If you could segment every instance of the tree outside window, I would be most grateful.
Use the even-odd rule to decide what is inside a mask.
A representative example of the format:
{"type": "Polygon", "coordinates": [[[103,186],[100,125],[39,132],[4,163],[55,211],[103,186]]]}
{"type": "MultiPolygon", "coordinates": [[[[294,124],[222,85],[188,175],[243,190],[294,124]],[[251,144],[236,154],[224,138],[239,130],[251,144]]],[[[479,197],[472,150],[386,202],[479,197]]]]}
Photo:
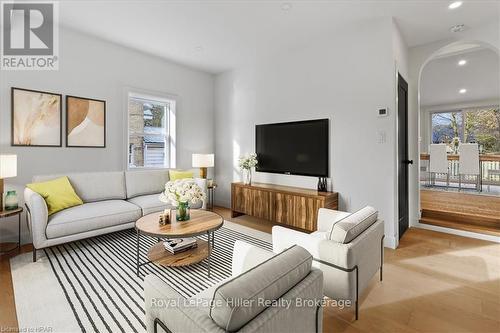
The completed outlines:
{"type": "Polygon", "coordinates": [[[432,143],[446,143],[449,147],[449,151],[455,151],[459,142],[474,143],[478,143],[483,153],[500,153],[500,112],[498,107],[490,108],[473,108],[450,112],[433,113],[431,117],[432,125],[432,143]]]}

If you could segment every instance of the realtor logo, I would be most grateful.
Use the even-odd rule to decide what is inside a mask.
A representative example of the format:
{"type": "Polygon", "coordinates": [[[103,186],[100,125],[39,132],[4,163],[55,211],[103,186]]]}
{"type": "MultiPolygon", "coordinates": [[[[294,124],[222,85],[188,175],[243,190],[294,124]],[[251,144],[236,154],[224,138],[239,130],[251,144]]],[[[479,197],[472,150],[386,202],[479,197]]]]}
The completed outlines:
{"type": "Polygon", "coordinates": [[[58,70],[58,37],[57,2],[15,2],[2,2],[1,7],[2,11],[1,16],[2,23],[1,60],[1,69],[6,70],[58,70]]]}

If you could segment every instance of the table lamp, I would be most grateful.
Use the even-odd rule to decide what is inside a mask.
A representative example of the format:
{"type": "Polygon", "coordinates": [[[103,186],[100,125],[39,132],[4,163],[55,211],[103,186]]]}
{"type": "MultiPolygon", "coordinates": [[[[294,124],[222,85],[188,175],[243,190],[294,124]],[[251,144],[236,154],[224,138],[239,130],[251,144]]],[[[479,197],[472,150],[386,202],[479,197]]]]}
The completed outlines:
{"type": "Polygon", "coordinates": [[[9,178],[17,176],[17,155],[0,155],[0,211],[3,210],[3,202],[4,182],[3,178],[9,178]]]}
{"type": "Polygon", "coordinates": [[[214,154],[192,154],[192,167],[196,168],[200,168],[200,177],[206,179],[207,177],[207,168],[210,167],[214,167],[214,154]]]}

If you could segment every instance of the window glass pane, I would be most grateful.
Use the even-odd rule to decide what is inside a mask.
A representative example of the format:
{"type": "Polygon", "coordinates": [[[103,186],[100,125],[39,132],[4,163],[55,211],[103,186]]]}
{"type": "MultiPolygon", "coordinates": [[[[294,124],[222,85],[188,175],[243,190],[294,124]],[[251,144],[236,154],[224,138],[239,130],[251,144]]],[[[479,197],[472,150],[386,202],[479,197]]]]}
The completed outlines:
{"type": "Polygon", "coordinates": [[[168,141],[168,119],[171,103],[149,99],[129,97],[129,137],[128,162],[130,168],[143,167],[164,168],[169,167],[168,162],[169,150],[168,141]]]}
{"type": "Polygon", "coordinates": [[[431,118],[432,122],[432,143],[447,143],[451,150],[457,146],[458,142],[463,142],[463,121],[462,112],[447,112],[445,113],[433,113],[431,118]]]}
{"type": "Polygon", "coordinates": [[[500,153],[500,115],[499,108],[480,108],[478,109],[469,109],[464,111],[465,115],[464,136],[466,142],[473,143],[478,143],[483,153],[500,153]]]}

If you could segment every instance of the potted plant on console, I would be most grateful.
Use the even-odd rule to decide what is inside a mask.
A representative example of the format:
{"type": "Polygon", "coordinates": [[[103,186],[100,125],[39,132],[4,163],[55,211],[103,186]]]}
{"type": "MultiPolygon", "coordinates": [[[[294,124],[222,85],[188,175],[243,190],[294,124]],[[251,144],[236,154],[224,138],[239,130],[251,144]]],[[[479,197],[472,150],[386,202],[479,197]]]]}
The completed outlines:
{"type": "Polygon", "coordinates": [[[178,179],[180,180],[170,181],[165,184],[165,191],[161,193],[159,199],[163,202],[168,203],[176,207],[177,211],[176,216],[176,221],[188,221],[190,218],[190,211],[189,204],[205,200],[205,194],[199,186],[191,179],[178,179]]]}

